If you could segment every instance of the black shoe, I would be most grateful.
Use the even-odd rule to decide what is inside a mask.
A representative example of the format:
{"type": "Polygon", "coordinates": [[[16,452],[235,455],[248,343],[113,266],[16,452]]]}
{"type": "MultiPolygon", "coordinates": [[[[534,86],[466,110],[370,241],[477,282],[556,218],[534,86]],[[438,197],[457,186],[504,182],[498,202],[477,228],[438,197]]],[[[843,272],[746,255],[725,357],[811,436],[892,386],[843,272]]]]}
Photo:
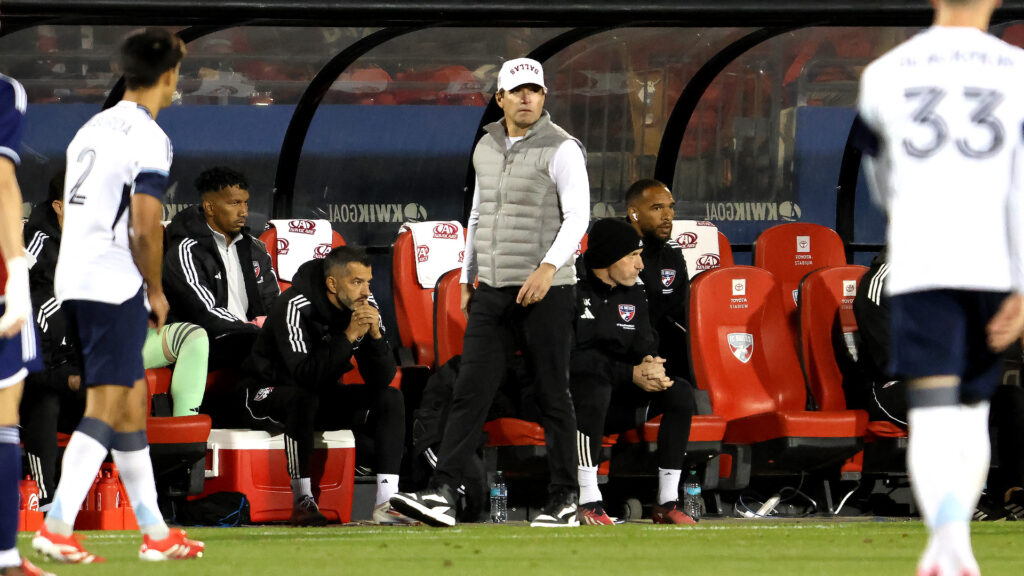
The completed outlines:
{"type": "Polygon", "coordinates": [[[327,521],[326,517],[321,513],[314,499],[310,496],[305,496],[293,505],[293,511],[289,521],[292,526],[322,526],[326,525],[327,521]]]}
{"type": "Polygon", "coordinates": [[[1024,490],[1017,489],[1011,492],[1004,505],[1004,510],[1006,513],[1006,519],[1011,521],[1024,520],[1024,490]]]}
{"type": "Polygon", "coordinates": [[[972,520],[977,521],[998,521],[1007,519],[1007,511],[995,503],[988,493],[983,493],[980,498],[975,508],[972,516],[972,520]]]}
{"type": "Polygon", "coordinates": [[[581,525],[577,516],[577,496],[574,490],[551,494],[548,504],[541,513],[531,522],[531,527],[575,527],[581,525]]]}
{"type": "Polygon", "coordinates": [[[456,509],[457,501],[452,489],[446,485],[435,488],[428,488],[414,493],[397,493],[390,498],[391,507],[408,517],[425,523],[434,527],[450,527],[456,525],[456,509]]]}

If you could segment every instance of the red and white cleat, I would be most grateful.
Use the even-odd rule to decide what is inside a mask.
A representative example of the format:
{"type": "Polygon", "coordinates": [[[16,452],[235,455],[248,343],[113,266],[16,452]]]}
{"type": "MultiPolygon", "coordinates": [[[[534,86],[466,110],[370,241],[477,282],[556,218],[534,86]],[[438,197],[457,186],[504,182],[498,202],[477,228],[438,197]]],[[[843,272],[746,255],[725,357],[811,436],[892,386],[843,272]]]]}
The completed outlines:
{"type": "Polygon", "coordinates": [[[138,559],[154,562],[162,562],[166,560],[185,560],[191,558],[203,558],[203,551],[207,545],[197,540],[190,540],[185,537],[185,531],[178,528],[172,528],[170,534],[162,540],[155,540],[147,536],[142,538],[142,545],[138,550],[138,559]]]}
{"type": "Polygon", "coordinates": [[[177,528],[171,528],[167,538],[160,540],[151,539],[148,535],[144,537],[144,541],[140,548],[139,558],[148,561],[158,561],[197,558],[202,557],[205,547],[204,543],[187,539],[185,531],[177,528]]]}
{"type": "Polygon", "coordinates": [[[44,524],[36,533],[32,540],[32,546],[36,551],[50,559],[65,563],[88,564],[105,562],[104,558],[90,553],[83,548],[77,535],[65,536],[55,534],[49,531],[44,524]]]}

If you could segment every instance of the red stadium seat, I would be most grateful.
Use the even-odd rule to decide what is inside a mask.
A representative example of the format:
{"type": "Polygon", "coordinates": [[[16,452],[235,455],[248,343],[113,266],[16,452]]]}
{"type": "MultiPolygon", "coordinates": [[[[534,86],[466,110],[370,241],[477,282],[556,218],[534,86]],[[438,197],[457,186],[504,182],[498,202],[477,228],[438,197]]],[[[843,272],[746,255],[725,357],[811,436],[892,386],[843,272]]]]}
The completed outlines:
{"type": "Polygon", "coordinates": [[[441,366],[453,357],[462,353],[464,335],[466,327],[466,319],[461,309],[461,288],[460,284],[461,270],[456,269],[444,274],[438,281],[435,291],[434,314],[434,356],[437,366],[441,366]]]}
{"type": "Polygon", "coordinates": [[[733,266],[703,273],[695,279],[691,289],[691,335],[694,373],[699,387],[709,391],[714,412],[727,420],[725,443],[751,446],[753,471],[763,473],[794,473],[837,464],[860,450],[867,423],[866,412],[845,410],[810,412],[805,410],[807,395],[792,335],[787,326],[778,283],[770,272],[755,267],[733,266]]]}
{"type": "Polygon", "coordinates": [[[789,223],[771,227],[760,234],[755,243],[754,252],[754,266],[768,270],[776,277],[782,292],[785,310],[794,334],[799,332],[799,321],[796,312],[800,281],[810,272],[819,268],[830,266],[843,266],[847,264],[843,242],[835,231],[824,226],[810,223],[789,223]]]}
{"type": "Polygon", "coordinates": [[[720,231],[718,232],[719,239],[719,251],[720,267],[726,267],[735,265],[731,244],[725,234],[720,231]]]}
{"type": "Polygon", "coordinates": [[[417,274],[417,254],[410,230],[404,230],[399,233],[393,247],[392,282],[396,315],[402,346],[413,351],[414,361],[418,364],[434,368],[434,304],[435,288],[426,289],[420,285],[417,274]]]}
{"type": "Polygon", "coordinates": [[[868,268],[861,266],[842,266],[820,269],[808,275],[800,285],[800,304],[799,308],[801,360],[808,386],[817,407],[823,410],[845,410],[846,406],[841,369],[836,361],[833,340],[833,331],[837,324],[843,334],[856,332],[857,326],[852,307],[858,283],[868,268]]]}
{"type": "MultiPolygon", "coordinates": [[[[806,277],[800,285],[800,341],[801,357],[807,383],[818,407],[823,410],[846,410],[843,376],[835,357],[834,330],[838,327],[844,335],[857,332],[857,325],[852,306],[859,281],[868,269],[862,266],[841,266],[817,270],[806,277]]],[[[907,430],[886,421],[868,422],[864,454],[847,465],[843,470],[848,472],[889,473],[904,473],[907,430]]]]}
{"type": "MultiPolygon", "coordinates": [[[[272,225],[258,237],[265,244],[271,259],[275,272],[279,272],[280,268],[278,265],[278,253],[283,247],[279,242],[277,231],[272,225]]],[[[336,231],[332,230],[332,249],[339,246],[345,245],[345,241],[341,235],[336,231]]],[[[278,280],[282,292],[286,290],[291,286],[290,277],[284,278],[278,273],[278,280]]],[[[316,257],[324,257],[310,252],[305,259],[310,260],[316,257]]],[[[327,223],[326,219],[318,222],[327,223]]]]}

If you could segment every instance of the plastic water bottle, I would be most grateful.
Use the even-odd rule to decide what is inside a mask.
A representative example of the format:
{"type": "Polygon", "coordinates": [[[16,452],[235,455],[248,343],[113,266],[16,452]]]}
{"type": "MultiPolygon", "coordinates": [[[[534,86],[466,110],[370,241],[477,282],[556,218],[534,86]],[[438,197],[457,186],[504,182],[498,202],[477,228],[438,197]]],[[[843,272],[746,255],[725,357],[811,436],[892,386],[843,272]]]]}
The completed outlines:
{"type": "Polygon", "coordinates": [[[507,488],[502,471],[497,471],[494,481],[490,489],[490,518],[492,523],[507,523],[507,488]]]}
{"type": "Polygon", "coordinates": [[[695,520],[699,521],[701,519],[703,506],[701,486],[696,471],[691,469],[684,485],[684,491],[683,512],[695,520]]]}

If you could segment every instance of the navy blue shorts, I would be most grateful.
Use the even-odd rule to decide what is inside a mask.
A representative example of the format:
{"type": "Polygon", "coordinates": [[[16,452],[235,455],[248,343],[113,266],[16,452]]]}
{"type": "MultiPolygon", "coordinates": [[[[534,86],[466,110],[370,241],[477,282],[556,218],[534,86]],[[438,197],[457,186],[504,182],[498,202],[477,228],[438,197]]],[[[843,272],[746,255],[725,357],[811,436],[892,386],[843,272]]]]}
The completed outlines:
{"type": "Polygon", "coordinates": [[[986,327],[1009,293],[965,290],[931,290],[898,295],[891,298],[892,353],[890,363],[890,371],[899,378],[910,379],[932,376],[952,375],[960,377],[960,397],[962,402],[974,402],[991,398],[999,381],[1002,366],[1001,355],[991,351],[987,346],[986,327]]]}
{"type": "Polygon", "coordinates": [[[148,313],[143,302],[143,293],[141,289],[136,295],[120,304],[114,304],[85,300],[67,300],[62,305],[67,319],[69,336],[77,338],[77,348],[80,352],[83,368],[82,385],[87,387],[101,385],[117,385],[130,387],[145,376],[142,353],[148,326],[148,313]]]}
{"type": "MultiPolygon", "coordinates": [[[[39,336],[33,319],[29,318],[18,335],[8,338],[0,338],[0,389],[6,388],[22,381],[29,372],[35,372],[41,370],[43,366],[39,348],[39,336]]],[[[0,317],[5,312],[5,305],[0,302],[0,317]]]]}

